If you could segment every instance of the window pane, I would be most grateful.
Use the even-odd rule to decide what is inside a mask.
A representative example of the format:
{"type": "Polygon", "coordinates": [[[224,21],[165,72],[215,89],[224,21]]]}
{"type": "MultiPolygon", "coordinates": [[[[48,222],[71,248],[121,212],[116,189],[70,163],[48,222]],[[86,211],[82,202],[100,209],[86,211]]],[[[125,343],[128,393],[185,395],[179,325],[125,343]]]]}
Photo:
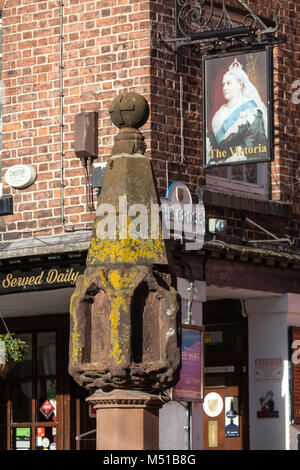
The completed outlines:
{"type": "Polygon", "coordinates": [[[241,181],[254,184],[258,184],[257,175],[257,164],[251,164],[249,165],[242,165],[232,166],[231,169],[231,179],[235,181],[241,181]]]}
{"type": "Polygon", "coordinates": [[[39,450],[56,450],[56,427],[38,427],[36,430],[36,449],[39,450]]]}
{"type": "Polygon", "coordinates": [[[243,325],[238,323],[234,324],[207,325],[205,331],[205,351],[207,354],[210,352],[228,353],[233,352],[241,352],[243,347],[243,325]]]}
{"type": "Polygon", "coordinates": [[[0,382],[0,450],[5,450],[6,448],[6,421],[7,417],[6,408],[7,408],[6,404],[5,393],[7,385],[5,381],[1,381],[3,382],[0,382]]]}
{"type": "Polygon", "coordinates": [[[214,168],[207,169],[206,178],[206,184],[209,189],[213,189],[231,193],[234,194],[239,194],[252,196],[265,199],[270,199],[270,193],[269,181],[270,177],[270,164],[265,162],[263,163],[258,163],[239,165],[234,165],[223,167],[214,168]]]}
{"type": "Polygon", "coordinates": [[[38,380],[37,387],[37,409],[36,414],[37,418],[37,422],[56,422],[56,381],[53,377],[53,379],[42,379],[38,380]]]}
{"type": "Polygon", "coordinates": [[[28,344],[29,348],[23,361],[15,366],[13,373],[14,378],[20,378],[32,376],[32,334],[30,333],[19,333],[15,336],[23,340],[28,344]]]}
{"type": "Polygon", "coordinates": [[[221,167],[213,168],[208,170],[209,174],[222,178],[226,178],[227,177],[226,168],[227,167],[223,166],[221,167]]]}
{"type": "Polygon", "coordinates": [[[245,181],[254,184],[258,184],[257,173],[257,164],[253,164],[251,165],[245,165],[245,181]]]}
{"type": "Polygon", "coordinates": [[[244,165],[236,165],[231,167],[231,179],[234,180],[243,181],[244,179],[243,180],[244,169],[244,165]]]}
{"type": "Polygon", "coordinates": [[[25,382],[16,382],[13,384],[12,401],[12,422],[31,422],[32,418],[31,416],[32,406],[32,381],[27,381],[25,382]]]}
{"type": "Polygon", "coordinates": [[[37,375],[56,375],[56,332],[43,332],[37,334],[37,375]]]}
{"type": "Polygon", "coordinates": [[[12,450],[31,450],[31,428],[25,427],[24,428],[20,427],[21,428],[12,428],[11,430],[12,450]]]}

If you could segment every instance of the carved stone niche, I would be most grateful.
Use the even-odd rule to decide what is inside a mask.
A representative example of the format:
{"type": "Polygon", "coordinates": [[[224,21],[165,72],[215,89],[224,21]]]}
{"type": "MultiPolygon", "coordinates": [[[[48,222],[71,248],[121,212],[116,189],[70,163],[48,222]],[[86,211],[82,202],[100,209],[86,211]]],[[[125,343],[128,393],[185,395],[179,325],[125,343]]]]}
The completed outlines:
{"type": "Polygon", "coordinates": [[[99,389],[106,391],[114,389],[137,389],[155,392],[172,387],[178,382],[181,362],[180,309],[180,299],[176,290],[172,287],[171,276],[154,270],[146,266],[134,266],[114,269],[105,267],[88,267],[83,275],[79,277],[71,302],[71,327],[69,371],[78,384],[92,391],[99,389]]]}

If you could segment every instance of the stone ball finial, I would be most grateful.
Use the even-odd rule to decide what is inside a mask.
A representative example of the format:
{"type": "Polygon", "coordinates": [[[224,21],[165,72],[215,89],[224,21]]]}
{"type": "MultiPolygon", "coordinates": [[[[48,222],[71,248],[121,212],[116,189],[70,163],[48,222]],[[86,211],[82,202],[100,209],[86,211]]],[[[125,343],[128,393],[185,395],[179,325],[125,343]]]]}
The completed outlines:
{"type": "Polygon", "coordinates": [[[149,116],[149,106],[147,100],[142,96],[134,92],[124,92],[116,97],[112,102],[109,109],[111,119],[114,125],[120,129],[118,134],[115,139],[115,143],[112,151],[112,155],[119,154],[133,154],[137,153],[144,154],[146,147],[144,136],[142,134],[138,129],[146,123],[149,116]]]}
{"type": "Polygon", "coordinates": [[[144,125],[147,121],[149,116],[149,106],[147,100],[141,95],[137,93],[133,92],[126,92],[119,95],[113,100],[109,109],[110,116],[112,121],[114,125],[120,129],[125,128],[133,128],[137,129],[144,125]]]}

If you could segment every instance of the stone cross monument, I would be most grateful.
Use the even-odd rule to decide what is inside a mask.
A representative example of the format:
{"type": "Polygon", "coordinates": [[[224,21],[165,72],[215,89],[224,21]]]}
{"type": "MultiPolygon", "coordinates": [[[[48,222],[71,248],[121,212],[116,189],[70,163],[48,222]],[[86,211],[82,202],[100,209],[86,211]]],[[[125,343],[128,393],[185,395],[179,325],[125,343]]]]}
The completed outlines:
{"type": "Polygon", "coordinates": [[[149,113],[148,103],[141,95],[134,93],[124,93],[114,99],[109,110],[112,121],[120,130],[107,165],[100,196],[84,274],[79,277],[71,300],[70,311],[71,319],[70,330],[69,372],[78,384],[89,390],[91,394],[87,400],[96,408],[97,424],[97,450],[130,449],[158,449],[158,413],[164,402],[161,398],[162,391],[173,387],[179,379],[181,360],[180,300],[174,285],[166,242],[163,238],[160,217],[152,217],[152,223],[148,222],[154,207],[158,207],[159,201],[149,159],[144,154],[146,147],[143,136],[138,129],[147,121],[149,113]],[[138,218],[141,212],[145,218],[138,218]]]}

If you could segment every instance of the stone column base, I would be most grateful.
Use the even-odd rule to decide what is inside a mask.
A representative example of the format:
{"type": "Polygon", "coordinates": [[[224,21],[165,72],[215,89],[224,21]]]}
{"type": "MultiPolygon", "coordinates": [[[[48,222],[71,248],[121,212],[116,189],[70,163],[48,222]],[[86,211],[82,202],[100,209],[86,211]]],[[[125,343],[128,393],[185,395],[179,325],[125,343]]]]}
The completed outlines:
{"type": "Polygon", "coordinates": [[[104,392],[100,390],[85,400],[92,405],[96,410],[97,442],[97,450],[159,450],[159,409],[163,406],[164,402],[158,396],[135,390],[122,390],[116,389],[111,392],[104,392]]]}

